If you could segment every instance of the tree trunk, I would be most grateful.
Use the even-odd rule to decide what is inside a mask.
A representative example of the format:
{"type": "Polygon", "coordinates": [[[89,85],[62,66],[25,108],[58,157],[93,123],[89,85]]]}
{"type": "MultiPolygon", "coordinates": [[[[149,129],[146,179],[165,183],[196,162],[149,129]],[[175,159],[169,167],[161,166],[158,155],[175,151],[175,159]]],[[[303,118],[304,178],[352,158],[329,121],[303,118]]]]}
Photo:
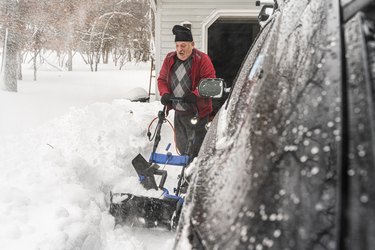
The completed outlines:
{"type": "Polygon", "coordinates": [[[67,63],[68,71],[72,71],[73,69],[72,64],[73,64],[72,60],[73,58],[73,54],[71,49],[69,49],[68,54],[68,58],[67,63]]]}
{"type": "Polygon", "coordinates": [[[112,56],[115,68],[116,67],[117,67],[118,58],[117,57],[117,50],[115,47],[112,51],[112,56]]]}
{"type": "Polygon", "coordinates": [[[128,51],[128,55],[127,58],[128,62],[131,62],[132,60],[132,56],[130,48],[128,51]]]}
{"type": "Polygon", "coordinates": [[[3,73],[4,69],[6,52],[6,46],[8,33],[8,29],[6,28],[4,33],[3,48],[2,59],[1,64],[0,73],[3,73]]]}
{"type": "Polygon", "coordinates": [[[95,72],[97,72],[98,68],[98,64],[100,63],[101,55],[100,51],[97,51],[96,55],[95,53],[95,59],[94,57],[95,61],[95,72]]]}
{"type": "Polygon", "coordinates": [[[18,68],[17,73],[18,75],[17,76],[18,80],[22,80],[23,79],[22,70],[22,65],[23,57],[21,52],[18,52],[18,65],[17,70],[18,68]]]}
{"type": "Polygon", "coordinates": [[[5,46],[5,52],[4,74],[4,80],[5,90],[13,92],[17,92],[17,82],[18,54],[17,52],[18,48],[17,43],[16,34],[11,31],[10,29],[6,29],[6,36],[5,41],[6,39],[5,46]]]}
{"type": "Polygon", "coordinates": [[[98,70],[98,63],[100,62],[96,61],[95,62],[95,70],[93,71],[97,72],[98,70]]]}
{"type": "Polygon", "coordinates": [[[103,56],[103,64],[108,64],[109,58],[109,47],[107,46],[106,45],[103,49],[102,58],[103,56]]]}
{"type": "Polygon", "coordinates": [[[36,81],[37,79],[37,53],[38,52],[34,51],[33,64],[34,73],[34,77],[33,80],[36,81]]]}
{"type": "Polygon", "coordinates": [[[93,73],[94,71],[94,66],[93,68],[94,61],[93,57],[94,58],[93,52],[92,55],[90,51],[89,58],[90,68],[93,73]]]}

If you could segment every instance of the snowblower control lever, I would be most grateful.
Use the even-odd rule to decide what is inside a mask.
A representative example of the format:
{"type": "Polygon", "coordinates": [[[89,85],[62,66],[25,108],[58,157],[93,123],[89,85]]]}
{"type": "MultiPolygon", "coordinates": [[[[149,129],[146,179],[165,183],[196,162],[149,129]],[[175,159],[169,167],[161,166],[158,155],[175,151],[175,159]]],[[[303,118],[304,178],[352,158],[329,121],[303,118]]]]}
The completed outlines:
{"type": "Polygon", "coordinates": [[[153,189],[158,190],[158,187],[161,189],[161,191],[164,187],[165,182],[167,178],[167,171],[165,170],[159,170],[159,165],[147,162],[141,154],[139,154],[133,159],[132,163],[139,177],[140,177],[141,183],[145,188],[146,190],[153,189]],[[160,186],[157,186],[154,176],[155,175],[160,175],[161,179],[159,185],[160,186]]]}
{"type": "Polygon", "coordinates": [[[158,114],[158,123],[156,129],[155,139],[154,143],[153,150],[152,152],[156,152],[156,150],[161,139],[161,137],[160,133],[162,125],[165,119],[165,116],[166,106],[164,106],[163,111],[159,111],[158,114]]]}
{"type": "MultiPolygon", "coordinates": [[[[158,187],[159,187],[159,189],[163,190],[165,182],[167,178],[167,171],[165,170],[159,170],[159,165],[155,164],[152,164],[146,171],[146,175],[150,176],[151,175],[160,175],[161,177],[161,179],[158,187]]],[[[157,188],[153,187],[156,189],[158,189],[157,188]]]]}

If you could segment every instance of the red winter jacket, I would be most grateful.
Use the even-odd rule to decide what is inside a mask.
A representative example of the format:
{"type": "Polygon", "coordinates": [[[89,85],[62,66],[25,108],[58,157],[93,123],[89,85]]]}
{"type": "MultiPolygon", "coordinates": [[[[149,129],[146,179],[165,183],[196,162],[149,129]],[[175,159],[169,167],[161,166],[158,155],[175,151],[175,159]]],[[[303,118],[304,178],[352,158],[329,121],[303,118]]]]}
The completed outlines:
{"type": "MultiPolygon", "coordinates": [[[[191,71],[192,88],[192,92],[197,96],[197,105],[198,111],[200,118],[205,117],[212,112],[212,103],[211,99],[207,98],[199,97],[197,87],[200,80],[204,78],[215,78],[216,76],[215,70],[211,61],[208,55],[194,48],[192,54],[193,59],[191,71]]],[[[174,59],[177,53],[175,51],[167,54],[166,58],[165,58],[161,69],[159,74],[158,81],[158,86],[160,97],[167,93],[172,93],[170,86],[170,80],[171,70],[174,63],[174,59]]],[[[172,108],[169,104],[168,106],[168,111],[172,108]]]]}

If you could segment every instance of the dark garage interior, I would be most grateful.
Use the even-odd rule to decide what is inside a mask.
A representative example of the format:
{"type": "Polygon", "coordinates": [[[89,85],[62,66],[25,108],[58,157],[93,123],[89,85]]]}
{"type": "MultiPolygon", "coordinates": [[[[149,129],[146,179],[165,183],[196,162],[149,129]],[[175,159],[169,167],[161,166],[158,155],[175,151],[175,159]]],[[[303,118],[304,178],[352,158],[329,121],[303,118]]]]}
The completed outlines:
{"type": "MultiPolygon", "coordinates": [[[[223,19],[219,19],[208,28],[208,53],[215,67],[217,77],[224,79],[228,87],[232,86],[232,84],[242,63],[242,62],[260,30],[260,26],[256,20],[223,19]]],[[[218,110],[225,101],[225,99],[213,102],[214,112],[218,110]]]]}

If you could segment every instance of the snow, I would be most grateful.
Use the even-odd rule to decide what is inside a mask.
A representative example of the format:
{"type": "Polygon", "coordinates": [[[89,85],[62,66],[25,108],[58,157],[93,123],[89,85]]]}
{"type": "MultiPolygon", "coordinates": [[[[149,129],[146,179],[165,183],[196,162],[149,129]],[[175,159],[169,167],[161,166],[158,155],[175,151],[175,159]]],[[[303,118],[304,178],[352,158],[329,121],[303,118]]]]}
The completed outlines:
{"type": "Polygon", "coordinates": [[[144,88],[140,87],[138,87],[129,91],[126,96],[126,99],[133,101],[135,101],[149,97],[147,92],[144,88]]]}
{"type": "MultiPolygon", "coordinates": [[[[18,82],[19,93],[0,92],[0,191],[0,244],[2,249],[112,249],[171,249],[174,243],[174,233],[158,229],[132,228],[128,226],[115,226],[114,219],[108,212],[110,191],[120,191],[155,197],[161,196],[159,191],[145,191],[138,182],[138,178],[131,165],[131,161],[139,152],[147,158],[151,151],[152,145],[146,136],[147,126],[162,107],[158,100],[147,103],[132,102],[128,100],[148,88],[149,78],[149,65],[145,64],[129,65],[122,71],[102,65],[98,72],[90,72],[87,65],[78,65],[73,72],[58,71],[50,68],[39,68],[37,82],[32,81],[33,73],[31,69],[23,67],[24,80],[18,82]]],[[[159,148],[163,149],[168,143],[173,141],[172,131],[168,126],[164,126],[162,132],[162,140],[159,148]]],[[[175,168],[168,172],[167,188],[171,188],[175,183],[173,176],[180,171],[175,168]]]]}

